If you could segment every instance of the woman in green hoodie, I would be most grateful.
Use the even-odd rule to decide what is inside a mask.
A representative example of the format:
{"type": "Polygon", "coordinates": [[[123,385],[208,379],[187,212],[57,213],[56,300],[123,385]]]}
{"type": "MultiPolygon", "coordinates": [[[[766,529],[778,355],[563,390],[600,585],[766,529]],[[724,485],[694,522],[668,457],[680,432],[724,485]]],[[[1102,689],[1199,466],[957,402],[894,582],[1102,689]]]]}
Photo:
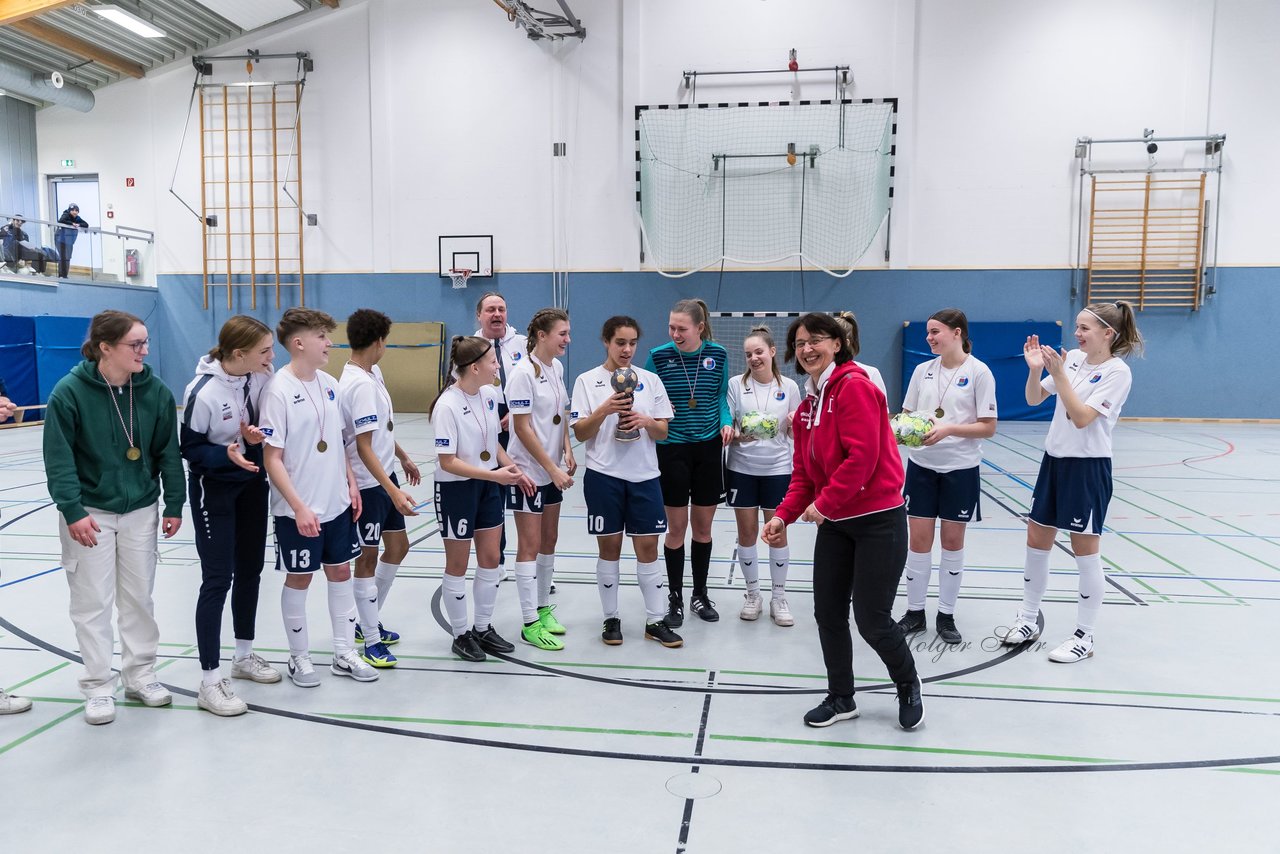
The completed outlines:
{"type": "Polygon", "coordinates": [[[114,605],[118,610],[125,696],[151,706],[168,705],[173,697],[154,675],[159,637],[152,599],[157,557],[158,521],[166,539],[178,533],[184,500],[184,480],[172,394],[143,361],[148,352],[147,329],[138,317],[111,309],[94,316],[82,352],[86,359],[56,384],[48,399],[42,445],[50,495],[58,509],[63,568],[70,588],[70,612],[85,667],[79,686],[86,697],[85,718],[89,724],[104,724],[114,720],[116,679],[111,669],[114,605]],[[162,478],[164,489],[163,520],[157,518],[162,478]]]}

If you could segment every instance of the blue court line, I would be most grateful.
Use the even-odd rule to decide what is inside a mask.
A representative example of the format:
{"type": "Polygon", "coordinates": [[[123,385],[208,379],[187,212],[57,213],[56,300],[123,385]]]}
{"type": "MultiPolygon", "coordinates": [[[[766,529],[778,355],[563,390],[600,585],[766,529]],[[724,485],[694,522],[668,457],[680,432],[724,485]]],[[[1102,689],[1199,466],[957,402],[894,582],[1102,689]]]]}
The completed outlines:
{"type": "Polygon", "coordinates": [[[4,583],[0,583],[0,588],[6,587],[61,570],[63,566],[57,566],[57,567],[30,575],[4,583]]]}
{"type": "Polygon", "coordinates": [[[988,459],[983,458],[981,462],[1030,490],[1034,492],[1034,486],[1013,473],[1001,467],[988,459]]]}

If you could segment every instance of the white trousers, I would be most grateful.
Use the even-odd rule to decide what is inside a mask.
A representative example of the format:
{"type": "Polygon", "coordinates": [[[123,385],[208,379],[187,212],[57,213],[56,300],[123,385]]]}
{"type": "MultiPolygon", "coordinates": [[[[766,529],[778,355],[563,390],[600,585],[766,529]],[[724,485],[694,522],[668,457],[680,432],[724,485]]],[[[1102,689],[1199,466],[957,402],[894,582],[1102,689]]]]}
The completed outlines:
{"type": "Polygon", "coordinates": [[[70,613],[85,668],[78,684],[86,697],[111,696],[116,688],[116,678],[111,667],[114,643],[112,619],[114,606],[117,610],[122,656],[121,674],[127,687],[138,687],[154,681],[159,635],[152,598],[157,561],[158,503],[126,514],[117,514],[85,507],[101,529],[94,547],[85,547],[71,539],[65,519],[58,517],[63,569],[70,588],[70,613]]]}

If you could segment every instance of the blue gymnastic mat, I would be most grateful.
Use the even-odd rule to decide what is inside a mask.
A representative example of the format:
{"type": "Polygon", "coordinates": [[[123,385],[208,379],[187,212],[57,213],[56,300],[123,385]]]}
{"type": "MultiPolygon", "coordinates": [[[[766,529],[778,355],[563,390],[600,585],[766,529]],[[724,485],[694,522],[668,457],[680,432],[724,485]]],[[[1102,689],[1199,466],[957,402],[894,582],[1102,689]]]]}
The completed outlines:
{"type": "Polygon", "coordinates": [[[49,394],[58,381],[82,360],[80,349],[86,338],[91,318],[84,317],[68,317],[43,315],[33,318],[35,330],[35,351],[40,404],[46,402],[49,394]]]}
{"type": "Polygon", "coordinates": [[[0,377],[4,382],[7,396],[20,407],[39,403],[33,318],[2,314],[0,318],[0,377]]]}

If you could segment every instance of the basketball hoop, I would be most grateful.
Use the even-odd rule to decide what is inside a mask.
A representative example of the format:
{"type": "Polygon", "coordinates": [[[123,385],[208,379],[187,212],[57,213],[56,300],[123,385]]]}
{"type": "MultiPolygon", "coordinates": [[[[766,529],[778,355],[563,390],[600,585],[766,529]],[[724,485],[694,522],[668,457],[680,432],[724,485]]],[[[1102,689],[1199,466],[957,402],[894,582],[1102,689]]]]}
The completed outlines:
{"type": "Polygon", "coordinates": [[[473,271],[467,268],[460,269],[450,269],[450,274],[452,281],[452,285],[453,289],[462,289],[466,288],[469,279],[473,271]]]}

